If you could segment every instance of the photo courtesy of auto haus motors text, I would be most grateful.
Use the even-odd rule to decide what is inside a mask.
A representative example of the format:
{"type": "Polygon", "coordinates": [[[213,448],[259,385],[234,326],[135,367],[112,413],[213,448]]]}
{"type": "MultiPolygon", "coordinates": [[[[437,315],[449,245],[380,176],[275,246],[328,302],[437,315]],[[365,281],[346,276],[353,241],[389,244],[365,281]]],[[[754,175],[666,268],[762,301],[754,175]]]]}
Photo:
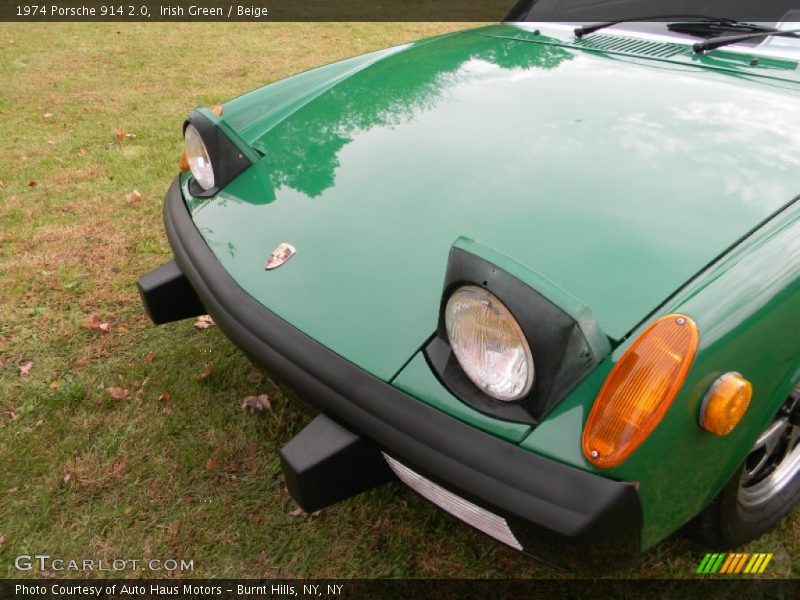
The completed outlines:
{"type": "Polygon", "coordinates": [[[295,584],[279,583],[258,585],[238,583],[234,586],[188,583],[172,584],[140,582],[138,583],[116,583],[104,584],[94,583],[78,584],[72,583],[50,584],[14,584],[14,594],[19,597],[39,597],[44,596],[67,597],[130,598],[153,597],[208,597],[221,596],[224,592],[241,597],[274,597],[278,598],[291,597],[315,597],[332,598],[342,595],[344,584],[295,584]]]}
{"type": "Polygon", "coordinates": [[[0,598],[359,598],[550,595],[616,597],[631,593],[683,598],[692,585],[699,595],[794,597],[800,563],[800,339],[793,333],[800,318],[800,9],[799,0],[591,0],[337,1],[108,3],[55,0],[45,5],[14,2],[0,5],[0,108],[5,126],[0,145],[0,598]]]}

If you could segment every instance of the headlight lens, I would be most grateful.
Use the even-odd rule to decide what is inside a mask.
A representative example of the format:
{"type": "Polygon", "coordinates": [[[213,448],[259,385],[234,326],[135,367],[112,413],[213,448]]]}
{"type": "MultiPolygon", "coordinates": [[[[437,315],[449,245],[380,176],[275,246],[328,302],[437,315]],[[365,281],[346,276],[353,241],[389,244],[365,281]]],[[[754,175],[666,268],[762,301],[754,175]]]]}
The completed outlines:
{"type": "Polygon", "coordinates": [[[208,190],[214,187],[215,183],[214,173],[208,151],[204,142],[197,129],[190,123],[185,130],[185,147],[186,155],[191,172],[197,182],[204,190],[208,190]]]}
{"type": "Polygon", "coordinates": [[[478,286],[467,285],[457,289],[447,301],[444,318],[450,345],[463,371],[476,386],[495,399],[508,402],[521,399],[530,392],[534,378],[534,365],[530,348],[519,325],[505,305],[489,292],[478,286]]]}

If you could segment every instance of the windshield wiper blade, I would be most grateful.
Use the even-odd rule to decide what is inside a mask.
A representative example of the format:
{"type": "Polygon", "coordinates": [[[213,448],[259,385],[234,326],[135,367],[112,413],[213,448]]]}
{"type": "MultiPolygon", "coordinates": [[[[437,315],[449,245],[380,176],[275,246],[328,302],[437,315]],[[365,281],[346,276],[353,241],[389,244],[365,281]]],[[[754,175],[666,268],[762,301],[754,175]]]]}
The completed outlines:
{"type": "Polygon", "coordinates": [[[698,21],[692,22],[684,22],[670,23],[667,27],[668,31],[706,38],[717,37],[727,34],[738,34],[780,31],[775,28],[754,24],[735,22],[737,23],[698,21]]]}
{"type": "Polygon", "coordinates": [[[622,19],[588,25],[584,25],[577,27],[574,31],[575,36],[579,38],[604,28],[623,23],[641,21],[668,19],[694,19],[701,22],[705,22],[732,25],[736,25],[738,22],[732,19],[699,14],[668,14],[666,15],[653,15],[622,19]]]}
{"type": "Polygon", "coordinates": [[[795,29],[791,30],[778,30],[765,32],[741,34],[715,38],[701,42],[698,42],[693,45],[693,53],[700,53],[734,43],[773,36],[784,36],[798,38],[800,39],[800,29],[795,29]]]}

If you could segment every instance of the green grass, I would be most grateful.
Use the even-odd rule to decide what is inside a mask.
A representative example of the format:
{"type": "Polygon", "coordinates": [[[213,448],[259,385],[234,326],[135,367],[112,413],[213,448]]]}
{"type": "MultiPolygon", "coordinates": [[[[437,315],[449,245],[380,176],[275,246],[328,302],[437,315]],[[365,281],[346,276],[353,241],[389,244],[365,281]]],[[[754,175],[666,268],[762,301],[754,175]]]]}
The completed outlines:
{"type": "MultiPolygon", "coordinates": [[[[399,486],[389,485],[323,511],[319,516],[296,516],[280,474],[278,451],[309,419],[290,403],[280,383],[254,369],[216,328],[200,332],[188,321],[155,328],[146,320],[134,287],[137,277],[171,258],[161,224],[161,198],[178,166],[182,120],[195,105],[212,105],[244,91],[315,65],[459,27],[453,24],[122,24],[0,25],[0,469],[0,576],[18,576],[11,563],[18,554],[44,553],[67,558],[181,558],[195,561],[191,576],[436,577],[567,577],[512,551],[469,529],[399,486]],[[239,410],[243,397],[260,392],[271,396],[272,410],[252,415],[239,410]],[[110,333],[80,326],[93,315],[110,324],[110,333]],[[113,399],[109,386],[130,390],[129,398],[113,399]],[[215,366],[206,381],[195,378],[209,362],[215,366]],[[114,132],[120,127],[137,136],[118,140],[114,132]],[[20,376],[20,365],[33,360],[30,376],[20,376]],[[143,194],[139,202],[125,200],[134,189],[143,194]]],[[[679,533],[631,563],[598,565],[592,575],[620,577],[690,577],[707,549],[679,533]]],[[[776,553],[768,574],[776,578],[798,572],[798,512],[750,549],[776,553]]]]}

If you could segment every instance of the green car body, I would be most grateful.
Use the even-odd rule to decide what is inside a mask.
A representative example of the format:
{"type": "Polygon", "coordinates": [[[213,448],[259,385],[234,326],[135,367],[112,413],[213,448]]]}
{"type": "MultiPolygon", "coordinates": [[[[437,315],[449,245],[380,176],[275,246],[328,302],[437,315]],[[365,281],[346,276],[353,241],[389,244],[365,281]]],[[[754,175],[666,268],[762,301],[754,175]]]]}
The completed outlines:
{"type": "Polygon", "coordinates": [[[719,50],[694,56],[690,45],[666,42],[637,45],[612,33],[577,39],[562,29],[504,24],[434,38],[342,61],[268,85],[223,104],[221,115],[198,109],[253,164],[209,198],[194,196],[185,173],[180,186],[193,223],[220,264],[249,296],[291,325],[361,370],[451,417],[528,452],[614,481],[635,482],[643,513],[640,549],[651,547],[703,511],[737,472],[754,443],[800,381],[800,345],[795,331],[800,313],[800,71],[794,61],[719,50]],[[439,323],[444,273],[453,245],[477,255],[563,306],[588,307],[611,348],[610,353],[537,424],[498,418],[463,403],[433,371],[424,352],[439,323]],[[593,466],[581,451],[582,430],[601,386],[619,357],[651,322],[671,312],[691,316],[701,333],[697,356],[680,391],[662,421],[628,459],[608,470],[593,466]],[[701,402],[713,381],[731,370],[750,380],[755,393],[743,420],[729,436],[712,435],[697,424],[701,402]],[[281,269],[265,272],[264,261],[271,249],[288,240],[298,253],[281,269]]]}

